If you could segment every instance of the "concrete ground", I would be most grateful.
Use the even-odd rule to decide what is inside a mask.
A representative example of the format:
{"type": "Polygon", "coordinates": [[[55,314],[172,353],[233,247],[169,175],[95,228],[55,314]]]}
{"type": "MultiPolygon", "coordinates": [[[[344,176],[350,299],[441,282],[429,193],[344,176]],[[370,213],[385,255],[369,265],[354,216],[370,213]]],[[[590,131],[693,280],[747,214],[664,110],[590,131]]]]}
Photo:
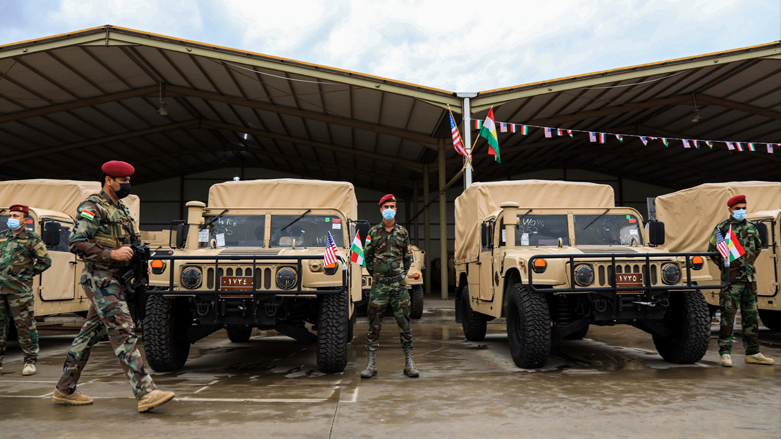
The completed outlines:
{"type": "MultiPolygon", "coordinates": [[[[364,337],[368,324],[359,318],[346,372],[331,376],[317,372],[313,346],[301,345],[291,339],[274,335],[255,336],[247,343],[233,344],[223,330],[193,345],[186,368],[176,373],[152,373],[159,388],[176,391],[178,399],[147,414],[138,414],[129,386],[107,341],[96,346],[78,389],[96,399],[94,405],[82,407],[54,406],[49,399],[74,332],[42,330],[38,375],[21,377],[21,352],[12,342],[0,382],[0,438],[103,438],[115,436],[158,437],[218,437],[355,438],[400,437],[452,438],[481,437],[702,437],[781,438],[781,366],[745,365],[742,355],[735,355],[735,368],[720,368],[715,329],[709,352],[699,364],[683,366],[668,364],[657,355],[649,335],[628,326],[592,327],[585,340],[557,343],[548,364],[541,370],[517,369],[509,355],[504,323],[490,324],[485,342],[465,342],[460,326],[454,323],[453,303],[428,299],[423,319],[413,324],[416,360],[423,376],[417,380],[402,376],[403,361],[394,320],[386,316],[379,355],[379,377],[362,381],[358,374],[365,364],[364,337]]],[[[762,352],[781,361],[781,335],[761,328],[762,352]]]]}

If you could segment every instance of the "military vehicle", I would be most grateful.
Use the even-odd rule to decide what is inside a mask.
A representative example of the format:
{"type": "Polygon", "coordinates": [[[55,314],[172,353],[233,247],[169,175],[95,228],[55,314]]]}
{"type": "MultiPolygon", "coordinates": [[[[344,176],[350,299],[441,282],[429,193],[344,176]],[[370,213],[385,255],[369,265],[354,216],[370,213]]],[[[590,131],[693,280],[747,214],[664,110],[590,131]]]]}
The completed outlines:
{"type": "MultiPolygon", "coordinates": [[[[781,183],[775,182],[748,181],[705,184],[655,198],[656,215],[658,219],[668,224],[666,246],[673,251],[706,251],[712,233],[717,224],[728,218],[727,200],[732,196],[742,194],[747,196],[747,220],[753,222],[757,227],[763,242],[763,249],[755,263],[757,279],[757,304],[761,321],[765,326],[774,331],[781,331],[781,296],[779,296],[779,275],[781,275],[781,217],[781,183]]],[[[719,308],[719,290],[704,290],[705,298],[714,313],[719,308]]],[[[713,262],[708,259],[706,268],[712,273],[717,274],[719,270],[713,262]]]]}
{"type": "MultiPolygon", "coordinates": [[[[9,207],[14,204],[27,204],[30,209],[26,226],[28,230],[34,231],[42,237],[53,265],[47,270],[33,279],[33,291],[35,298],[35,316],[40,317],[66,313],[78,313],[86,316],[90,303],[79,283],[84,263],[69,251],[69,241],[72,228],[74,224],[78,205],[90,195],[101,192],[100,182],[41,179],[30,180],[6,181],[0,182],[0,231],[5,231],[9,207]]],[[[137,224],[139,219],[140,201],[137,196],[131,195],[122,201],[128,207],[137,224]]]]}
{"type": "Polygon", "coordinates": [[[348,253],[352,239],[359,228],[368,230],[368,223],[357,221],[357,200],[351,183],[308,180],[278,179],[219,183],[209,188],[208,205],[197,201],[187,202],[187,219],[174,225],[175,239],[172,250],[163,249],[152,252],[150,286],[144,323],[144,347],[148,364],[157,371],[175,371],[184,366],[192,343],[224,327],[233,342],[247,342],[253,328],[273,329],[302,343],[317,343],[317,362],[319,370],[328,373],[342,372],[347,365],[347,345],[352,338],[355,320],[354,303],[360,300],[367,279],[362,274],[361,266],[349,261],[348,253]],[[338,260],[335,267],[324,266],[324,252],[329,231],[344,260],[338,260]]]}
{"type": "Polygon", "coordinates": [[[457,279],[456,302],[456,321],[462,323],[464,335],[472,342],[485,338],[487,321],[506,316],[510,352],[516,365],[523,368],[541,368],[547,363],[552,341],[566,338],[583,339],[591,325],[629,324],[652,334],[657,351],[666,361],[684,364],[699,361],[707,351],[710,334],[710,317],[705,299],[700,291],[712,278],[704,266],[704,259],[713,253],[669,253],[661,246],[664,242],[664,223],[652,222],[644,229],[642,216],[635,209],[615,206],[612,187],[600,184],[528,180],[472,184],[455,202],[456,230],[455,254],[457,279]]]}

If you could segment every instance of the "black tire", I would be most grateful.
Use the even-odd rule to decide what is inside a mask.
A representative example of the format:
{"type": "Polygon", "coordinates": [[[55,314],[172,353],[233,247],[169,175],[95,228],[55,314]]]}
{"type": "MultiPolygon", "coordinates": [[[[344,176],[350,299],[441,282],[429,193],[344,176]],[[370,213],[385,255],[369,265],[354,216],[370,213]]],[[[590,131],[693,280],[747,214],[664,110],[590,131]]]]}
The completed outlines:
{"type": "Polygon", "coordinates": [[[144,331],[143,333],[144,347],[147,362],[152,369],[159,372],[168,372],[180,370],[186,363],[190,348],[190,344],[184,337],[188,329],[192,324],[192,316],[189,299],[171,299],[156,295],[148,296],[146,307],[146,314],[143,324],[144,331]]]}
{"type": "Polygon", "coordinates": [[[347,350],[349,326],[349,315],[348,298],[346,293],[323,295],[319,300],[319,314],[317,328],[317,364],[320,371],[326,373],[338,373],[343,372],[347,364],[347,350]]]}
{"type": "Polygon", "coordinates": [[[781,331],[781,311],[767,310],[759,310],[759,315],[762,322],[767,328],[774,332],[781,331]]]}
{"type": "Polygon", "coordinates": [[[354,308],[352,317],[350,318],[349,322],[348,331],[347,342],[349,343],[353,341],[354,335],[354,327],[357,321],[357,310],[358,309],[354,308]]]}
{"type": "Polygon", "coordinates": [[[516,283],[511,287],[507,309],[507,326],[508,340],[511,356],[518,367],[529,369],[540,368],[546,364],[550,353],[551,345],[551,322],[548,305],[545,296],[541,294],[530,293],[522,284],[516,283]]]}
{"type": "Polygon", "coordinates": [[[468,285],[462,288],[461,298],[463,314],[462,319],[462,326],[465,337],[469,341],[481,341],[485,338],[487,327],[487,318],[483,315],[472,310],[470,303],[468,285]]]}
{"type": "Polygon", "coordinates": [[[670,306],[665,315],[665,325],[672,330],[673,336],[664,338],[654,335],[653,340],[659,354],[668,362],[678,364],[693,364],[702,359],[708,350],[711,332],[711,318],[707,303],[701,292],[693,291],[694,292],[672,293],[670,300],[670,306]]]}
{"type": "Polygon", "coordinates": [[[412,287],[410,297],[411,307],[410,318],[416,320],[421,318],[423,313],[424,299],[424,290],[422,285],[416,285],[412,287]]]}
{"type": "Polygon", "coordinates": [[[248,341],[251,337],[252,332],[253,328],[248,325],[226,325],[226,329],[229,339],[234,343],[244,343],[248,341]]]}
{"type": "Polygon", "coordinates": [[[570,334],[565,337],[566,340],[582,340],[587,334],[589,330],[590,325],[586,325],[585,327],[575,332],[570,334]]]}

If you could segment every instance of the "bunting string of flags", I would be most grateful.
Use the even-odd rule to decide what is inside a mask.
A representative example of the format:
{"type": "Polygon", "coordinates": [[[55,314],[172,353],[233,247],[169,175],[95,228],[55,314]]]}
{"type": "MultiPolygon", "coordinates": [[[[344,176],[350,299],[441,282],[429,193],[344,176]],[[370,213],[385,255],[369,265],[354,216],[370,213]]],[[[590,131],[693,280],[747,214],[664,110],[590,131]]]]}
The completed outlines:
{"type": "MultiPolygon", "coordinates": [[[[724,143],[729,151],[743,152],[747,149],[751,152],[756,152],[758,143],[754,142],[743,142],[720,140],[689,139],[672,137],[644,136],[633,134],[610,133],[582,130],[578,130],[523,124],[517,124],[505,122],[495,122],[492,107],[485,121],[475,120],[474,127],[479,132],[475,140],[475,144],[480,137],[487,138],[489,147],[488,153],[494,156],[495,161],[500,162],[498,138],[496,134],[496,126],[499,125],[499,132],[508,132],[515,133],[519,132],[523,135],[529,135],[529,128],[543,129],[545,138],[552,138],[555,132],[558,137],[568,136],[574,139],[574,133],[587,133],[590,143],[606,144],[608,134],[614,137],[623,144],[625,136],[638,138],[646,147],[649,141],[660,140],[666,147],[670,147],[670,141],[680,141],[682,146],[686,149],[700,149],[701,143],[705,144],[709,149],[713,149],[715,143],[724,143]]],[[[451,128],[454,132],[454,146],[459,154],[464,155],[455,144],[457,128],[451,114],[451,128]]],[[[774,154],[774,146],[781,147],[781,143],[764,143],[768,154],[774,154]]],[[[467,163],[471,166],[471,157],[468,157],[467,163]]],[[[474,153],[474,144],[471,151],[474,153]]]]}

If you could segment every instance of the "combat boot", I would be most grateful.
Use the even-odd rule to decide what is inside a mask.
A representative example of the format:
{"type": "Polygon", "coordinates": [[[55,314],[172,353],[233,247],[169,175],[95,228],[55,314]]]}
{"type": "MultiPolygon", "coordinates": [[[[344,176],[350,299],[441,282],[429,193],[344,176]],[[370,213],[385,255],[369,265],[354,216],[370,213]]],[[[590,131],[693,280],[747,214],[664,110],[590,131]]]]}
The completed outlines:
{"type": "Polygon", "coordinates": [[[415,378],[419,377],[419,372],[416,368],[413,360],[412,353],[412,349],[408,348],[405,348],[404,351],[406,362],[404,370],[404,375],[409,376],[407,377],[415,378]]]}
{"type": "Polygon", "coordinates": [[[141,413],[146,412],[152,409],[168,402],[176,396],[174,392],[163,391],[156,389],[141,397],[138,401],[138,412],[141,413]]]}
{"type": "Polygon", "coordinates": [[[733,365],[732,361],[731,356],[730,354],[722,354],[721,357],[721,363],[723,367],[732,367],[733,365]]]}
{"type": "Polygon", "coordinates": [[[36,365],[32,363],[26,363],[24,366],[22,374],[24,376],[30,376],[35,374],[36,372],[36,365]]]}
{"type": "Polygon", "coordinates": [[[366,368],[361,372],[361,378],[369,378],[373,377],[377,375],[376,364],[376,351],[367,350],[367,354],[368,352],[367,358],[368,356],[366,368]]]}
{"type": "Polygon", "coordinates": [[[63,405],[88,405],[93,403],[93,398],[83,394],[77,390],[71,394],[67,394],[55,389],[52,398],[54,404],[63,405]]]}
{"type": "Polygon", "coordinates": [[[762,353],[757,353],[753,355],[747,355],[745,360],[747,364],[773,365],[775,360],[765,357],[762,353]]]}

